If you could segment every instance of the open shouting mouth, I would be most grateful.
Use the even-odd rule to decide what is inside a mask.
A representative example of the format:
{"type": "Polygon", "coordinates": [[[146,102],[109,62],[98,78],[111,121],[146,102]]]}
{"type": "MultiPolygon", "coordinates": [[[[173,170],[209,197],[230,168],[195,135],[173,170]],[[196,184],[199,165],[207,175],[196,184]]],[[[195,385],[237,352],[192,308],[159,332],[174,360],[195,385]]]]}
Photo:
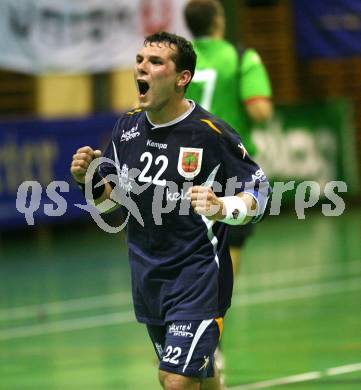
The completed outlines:
{"type": "Polygon", "coordinates": [[[144,80],[138,79],[137,82],[139,93],[140,97],[141,97],[145,96],[149,89],[149,84],[144,80]]]}

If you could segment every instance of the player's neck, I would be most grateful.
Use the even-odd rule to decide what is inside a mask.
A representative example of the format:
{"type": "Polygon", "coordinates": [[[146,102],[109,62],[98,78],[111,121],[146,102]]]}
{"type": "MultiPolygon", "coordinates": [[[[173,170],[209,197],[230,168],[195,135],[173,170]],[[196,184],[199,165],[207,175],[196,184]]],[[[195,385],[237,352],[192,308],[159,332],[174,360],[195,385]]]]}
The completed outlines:
{"type": "Polygon", "coordinates": [[[152,123],[158,125],[170,122],[184,114],[191,107],[191,103],[184,98],[179,102],[175,102],[173,101],[171,105],[168,104],[159,110],[155,111],[147,111],[148,117],[152,123]]]}
{"type": "Polygon", "coordinates": [[[223,28],[220,26],[216,26],[213,30],[211,34],[211,37],[214,39],[224,39],[224,28],[223,28]]]}
{"type": "Polygon", "coordinates": [[[220,16],[217,16],[213,23],[213,27],[211,31],[211,37],[214,39],[224,39],[225,31],[225,22],[224,17],[220,16]]]}
{"type": "Polygon", "coordinates": [[[224,35],[222,31],[216,31],[218,32],[214,32],[211,37],[214,39],[219,40],[220,40],[224,39],[224,35]]]}

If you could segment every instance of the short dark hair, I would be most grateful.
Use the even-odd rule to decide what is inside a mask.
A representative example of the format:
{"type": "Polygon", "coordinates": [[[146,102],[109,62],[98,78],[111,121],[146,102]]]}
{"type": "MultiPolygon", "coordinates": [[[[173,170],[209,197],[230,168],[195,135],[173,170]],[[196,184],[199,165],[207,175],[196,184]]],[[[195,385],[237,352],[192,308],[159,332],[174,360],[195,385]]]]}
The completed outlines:
{"type": "Polygon", "coordinates": [[[155,43],[165,43],[170,46],[172,45],[176,46],[177,50],[172,58],[176,66],[177,73],[185,70],[189,70],[193,79],[195,71],[197,57],[191,42],[180,36],[170,33],[161,31],[148,36],[145,38],[144,45],[155,43]]]}
{"type": "Polygon", "coordinates": [[[214,21],[216,16],[224,14],[223,8],[221,4],[218,0],[190,0],[187,4],[184,10],[184,14],[187,25],[189,29],[194,37],[207,36],[211,34],[213,26],[214,21]]]}

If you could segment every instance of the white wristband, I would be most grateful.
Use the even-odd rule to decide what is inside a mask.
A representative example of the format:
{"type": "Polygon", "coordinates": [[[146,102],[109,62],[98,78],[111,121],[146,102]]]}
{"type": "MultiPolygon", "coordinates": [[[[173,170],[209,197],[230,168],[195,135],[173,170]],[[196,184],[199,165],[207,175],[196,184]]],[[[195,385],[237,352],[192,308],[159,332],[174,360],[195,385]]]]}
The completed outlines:
{"type": "Polygon", "coordinates": [[[247,207],[244,201],[240,197],[236,196],[229,196],[227,197],[220,197],[224,204],[225,208],[226,214],[225,218],[218,221],[231,225],[241,225],[244,221],[247,215],[247,207]]]}

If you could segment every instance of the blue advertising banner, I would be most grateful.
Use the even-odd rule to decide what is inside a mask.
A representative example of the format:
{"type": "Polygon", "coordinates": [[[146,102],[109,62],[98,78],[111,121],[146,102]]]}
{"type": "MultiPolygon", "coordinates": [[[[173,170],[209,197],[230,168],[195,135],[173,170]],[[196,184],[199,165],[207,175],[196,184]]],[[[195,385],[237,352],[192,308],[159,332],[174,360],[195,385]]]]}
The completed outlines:
{"type": "Polygon", "coordinates": [[[335,58],[355,56],[361,54],[361,0],[356,0],[294,0],[293,5],[296,33],[296,41],[298,54],[302,58],[335,58]]]}
{"type": "MultiPolygon", "coordinates": [[[[104,150],[117,118],[116,113],[89,117],[84,119],[50,120],[37,120],[39,119],[0,122],[0,230],[6,230],[12,227],[22,227],[27,225],[25,214],[17,209],[16,199],[20,185],[25,182],[33,181],[38,183],[31,190],[41,194],[40,203],[31,206],[38,209],[32,214],[36,225],[39,223],[59,221],[86,215],[84,211],[74,206],[76,203],[85,204],[83,196],[72,179],[69,170],[72,157],[77,148],[87,145],[104,150]],[[66,183],[58,187],[54,181],[66,183]],[[65,205],[66,211],[62,213],[65,205]]],[[[30,189],[29,192],[26,207],[30,205],[30,189]]]]}

